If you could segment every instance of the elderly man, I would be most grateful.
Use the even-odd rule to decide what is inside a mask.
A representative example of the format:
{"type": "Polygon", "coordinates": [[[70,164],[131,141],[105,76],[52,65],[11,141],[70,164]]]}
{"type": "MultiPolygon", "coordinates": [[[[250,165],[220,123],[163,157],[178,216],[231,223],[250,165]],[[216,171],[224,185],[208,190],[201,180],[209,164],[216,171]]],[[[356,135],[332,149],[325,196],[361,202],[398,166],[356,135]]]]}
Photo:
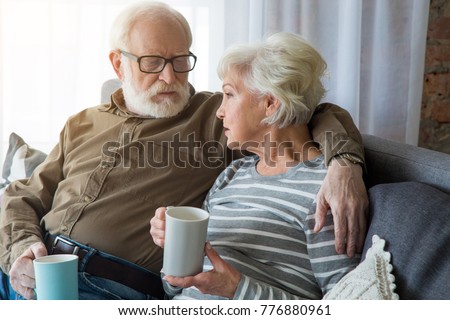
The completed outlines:
{"type": "MultiPolygon", "coordinates": [[[[157,207],[163,204],[200,206],[206,194],[217,176],[235,156],[227,150],[222,124],[214,115],[222,100],[222,94],[195,91],[188,81],[188,73],[195,67],[196,57],[189,50],[192,40],[190,28],[183,15],[166,5],[153,2],[143,2],[125,9],[117,18],[112,28],[110,60],[117,75],[123,82],[122,88],[112,94],[110,104],[87,109],[69,119],[61,132],[60,141],[30,179],[13,182],[4,194],[0,222],[0,265],[3,271],[0,292],[3,298],[35,298],[35,284],[32,260],[37,257],[57,253],[75,253],[79,255],[79,287],[80,299],[145,299],[164,298],[159,272],[162,264],[162,250],[153,243],[149,233],[149,222],[157,207]]],[[[316,230],[321,229],[328,206],[333,210],[337,232],[336,246],[338,251],[346,250],[349,255],[360,249],[365,230],[364,212],[367,205],[367,197],[362,179],[361,166],[342,158],[330,161],[334,154],[327,154],[326,158],[330,163],[329,173],[319,194],[316,230]],[[340,161],[345,161],[347,166],[340,166],[340,161]]],[[[350,141],[337,151],[356,163],[364,157],[360,136],[348,114],[340,108],[329,105],[321,105],[310,123],[313,134],[321,145],[335,145],[344,140],[350,141]],[[325,131],[334,132],[335,141],[324,141],[325,131]]]]}

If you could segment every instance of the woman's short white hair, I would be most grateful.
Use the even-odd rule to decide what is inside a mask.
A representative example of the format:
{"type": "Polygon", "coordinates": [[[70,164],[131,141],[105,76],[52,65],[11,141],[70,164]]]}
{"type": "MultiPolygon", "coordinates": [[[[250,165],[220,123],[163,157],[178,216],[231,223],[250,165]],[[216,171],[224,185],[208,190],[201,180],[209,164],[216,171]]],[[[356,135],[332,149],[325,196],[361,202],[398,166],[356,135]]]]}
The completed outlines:
{"type": "Polygon", "coordinates": [[[186,19],[182,14],[165,3],[154,1],[139,1],[127,7],[117,16],[112,25],[110,36],[110,48],[113,50],[121,49],[122,50],[128,50],[129,46],[130,31],[138,19],[153,19],[157,17],[175,18],[181,25],[188,41],[188,46],[190,47],[192,43],[192,35],[190,27],[186,19]]]}
{"type": "Polygon", "coordinates": [[[277,112],[263,121],[268,124],[283,127],[293,124],[304,124],[308,123],[316,107],[325,94],[325,89],[321,81],[326,69],[326,63],[317,50],[301,37],[292,33],[282,32],[272,35],[263,42],[255,45],[236,45],[228,49],[220,60],[217,71],[219,76],[222,80],[230,70],[236,71],[243,80],[245,86],[255,95],[271,95],[280,101],[281,105],[277,112]]]}

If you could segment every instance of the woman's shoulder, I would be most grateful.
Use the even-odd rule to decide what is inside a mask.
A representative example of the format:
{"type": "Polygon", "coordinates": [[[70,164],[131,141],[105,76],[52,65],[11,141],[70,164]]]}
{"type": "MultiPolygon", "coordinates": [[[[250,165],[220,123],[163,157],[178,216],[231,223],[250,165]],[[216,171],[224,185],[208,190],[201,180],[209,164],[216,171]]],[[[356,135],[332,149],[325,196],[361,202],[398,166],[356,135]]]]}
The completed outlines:
{"type": "Polygon", "coordinates": [[[244,176],[248,174],[248,170],[254,167],[259,158],[255,155],[246,156],[238,159],[233,160],[223,171],[216,180],[215,187],[212,189],[222,189],[232,181],[238,177],[244,176]]]}
{"type": "Polygon", "coordinates": [[[228,167],[229,168],[234,167],[232,168],[250,167],[254,166],[259,159],[259,156],[255,155],[249,155],[238,159],[233,160],[228,167]]]}

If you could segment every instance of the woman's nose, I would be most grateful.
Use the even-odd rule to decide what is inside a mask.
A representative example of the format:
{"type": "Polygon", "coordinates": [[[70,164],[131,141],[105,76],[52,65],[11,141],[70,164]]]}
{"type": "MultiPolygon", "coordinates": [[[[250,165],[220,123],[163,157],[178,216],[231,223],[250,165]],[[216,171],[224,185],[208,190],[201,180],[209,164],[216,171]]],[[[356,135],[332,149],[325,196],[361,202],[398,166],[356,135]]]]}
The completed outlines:
{"type": "Polygon", "coordinates": [[[224,118],[223,105],[222,103],[216,112],[216,117],[220,119],[223,119],[224,118]]]}

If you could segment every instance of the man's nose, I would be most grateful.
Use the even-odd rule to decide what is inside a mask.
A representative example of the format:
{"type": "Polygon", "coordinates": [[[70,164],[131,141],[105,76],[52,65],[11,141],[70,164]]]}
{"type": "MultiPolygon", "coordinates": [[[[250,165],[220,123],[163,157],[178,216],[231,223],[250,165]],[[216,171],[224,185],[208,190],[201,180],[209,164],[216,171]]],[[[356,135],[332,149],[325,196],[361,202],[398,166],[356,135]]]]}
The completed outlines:
{"type": "Polygon", "coordinates": [[[167,83],[167,84],[171,84],[174,83],[176,78],[175,73],[173,69],[173,67],[171,63],[167,63],[162,71],[160,72],[159,79],[167,83]]]}

